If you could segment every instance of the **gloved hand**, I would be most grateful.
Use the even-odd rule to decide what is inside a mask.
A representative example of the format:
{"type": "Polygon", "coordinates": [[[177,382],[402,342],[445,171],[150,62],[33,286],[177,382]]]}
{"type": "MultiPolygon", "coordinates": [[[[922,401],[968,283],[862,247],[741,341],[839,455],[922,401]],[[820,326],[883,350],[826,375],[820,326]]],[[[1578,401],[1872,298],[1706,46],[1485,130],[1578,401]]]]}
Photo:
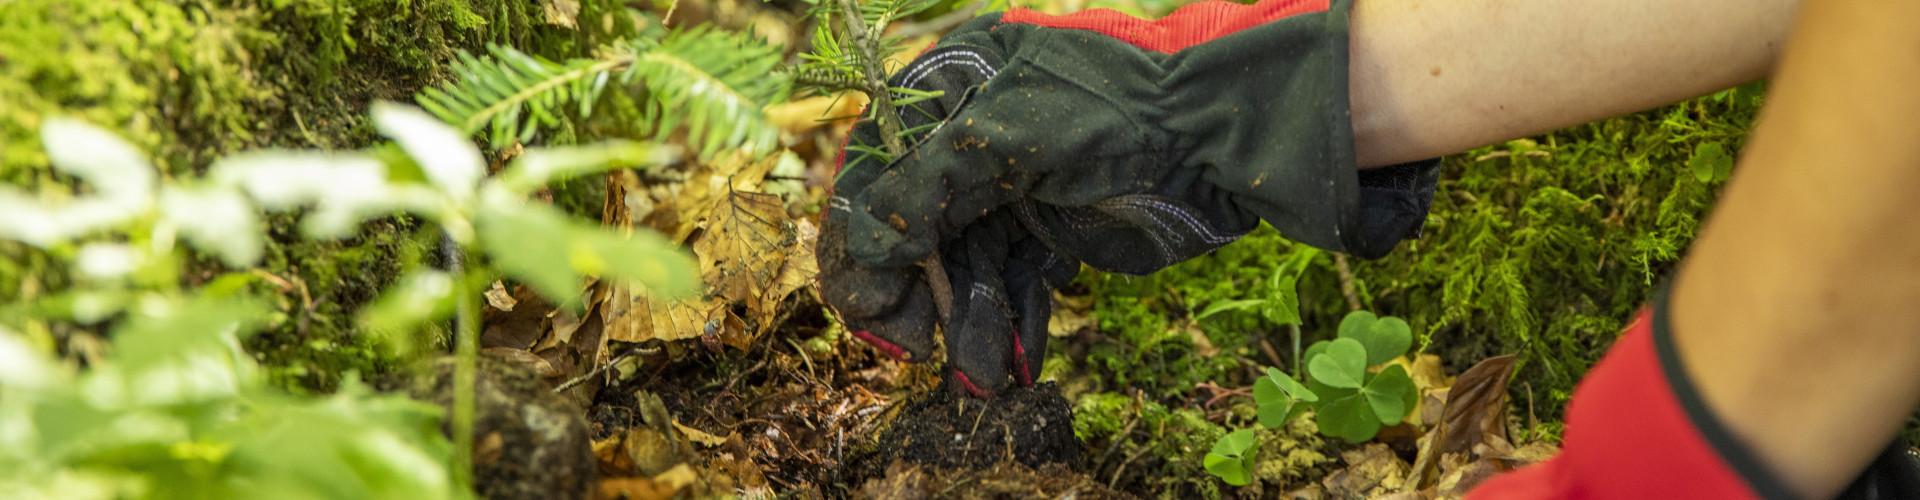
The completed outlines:
{"type": "MultiPolygon", "coordinates": [[[[1215,2],[1191,5],[1151,24],[1106,10],[1055,18],[1017,8],[1001,16],[984,16],[962,26],[894,76],[893,85],[946,92],[944,96],[900,113],[908,128],[940,121],[905,154],[887,164],[850,147],[822,230],[820,255],[824,296],[859,336],[886,351],[920,361],[933,347],[933,324],[944,323],[950,360],[968,391],[988,396],[1013,374],[1036,371],[1044,337],[1046,290],[995,287],[1059,287],[1073,272],[1051,265],[1081,260],[1099,269],[1144,274],[1215,249],[1254,228],[1262,218],[1296,241],[1367,257],[1383,255],[1422,223],[1434,182],[1431,162],[1356,173],[1347,108],[1347,1],[1265,0],[1252,6],[1215,2]],[[913,266],[938,251],[952,283],[942,287],[913,266]],[[1038,295],[1041,305],[1016,308],[969,303],[976,295],[1019,303],[1038,295]],[[952,315],[941,319],[935,296],[953,296],[952,315]],[[987,323],[1021,326],[1014,335],[987,323]],[[1016,272],[1042,278],[1016,283],[1016,272]],[[997,267],[980,261],[1010,258],[997,267]]],[[[858,126],[851,139],[862,146],[881,144],[875,126],[858,126]]]]}

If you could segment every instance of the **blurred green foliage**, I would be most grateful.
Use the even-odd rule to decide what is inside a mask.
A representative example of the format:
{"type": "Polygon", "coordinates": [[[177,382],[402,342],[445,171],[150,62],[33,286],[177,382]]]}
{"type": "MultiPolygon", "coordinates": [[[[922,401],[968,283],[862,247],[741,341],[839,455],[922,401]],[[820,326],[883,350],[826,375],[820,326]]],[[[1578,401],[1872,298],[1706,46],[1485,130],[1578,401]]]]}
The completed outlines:
{"type": "MultiPolygon", "coordinates": [[[[552,24],[538,2],[515,0],[17,0],[0,3],[0,182],[31,189],[68,180],[50,170],[36,134],[43,120],[67,115],[116,130],[150,155],[165,177],[203,170],[214,158],[249,147],[352,149],[377,141],[363,110],[374,99],[408,100],[418,90],[441,79],[455,53],[494,43],[525,47],[541,57],[574,57],[635,28],[619,0],[582,0],[572,29],[552,24]]],[[[347,372],[379,373],[393,366],[364,337],[353,334],[351,311],[430,254],[438,240],[406,217],[369,222],[359,238],[337,241],[301,240],[286,216],[271,218],[262,278],[249,285],[286,316],[249,341],[277,381],[296,390],[333,389],[347,372]]],[[[72,285],[73,276],[52,256],[17,243],[0,242],[0,303],[20,303],[72,285]]],[[[217,264],[196,258],[183,279],[201,283],[217,274],[217,264]]],[[[45,323],[13,327],[69,333],[88,329],[81,325],[45,323]]]]}
{"type": "Polygon", "coordinates": [[[134,310],[114,332],[104,354],[81,369],[23,341],[27,338],[0,330],[0,395],[0,467],[0,491],[23,498],[107,499],[116,498],[457,498],[444,465],[451,447],[440,430],[440,408],[396,396],[376,394],[350,378],[335,395],[314,399],[293,397],[271,386],[239,342],[269,312],[263,303],[209,292],[180,302],[151,302],[134,310]]]}

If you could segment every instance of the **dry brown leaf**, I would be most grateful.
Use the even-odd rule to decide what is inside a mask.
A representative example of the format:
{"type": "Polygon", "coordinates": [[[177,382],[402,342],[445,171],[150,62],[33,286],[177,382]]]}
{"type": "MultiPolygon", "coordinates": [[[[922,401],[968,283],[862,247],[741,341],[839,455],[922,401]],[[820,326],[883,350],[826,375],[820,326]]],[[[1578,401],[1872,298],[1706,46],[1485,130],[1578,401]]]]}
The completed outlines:
{"type": "Polygon", "coordinates": [[[1054,313],[1050,316],[1048,326],[1049,335],[1053,337],[1069,337],[1083,329],[1095,327],[1095,323],[1092,313],[1092,296],[1068,296],[1055,292],[1053,296],[1054,306],[1054,313]]]}
{"type": "Polygon", "coordinates": [[[1438,419],[1439,406],[1429,404],[1429,395],[1442,394],[1453,384],[1454,378],[1445,374],[1439,356],[1430,354],[1419,354],[1413,358],[1399,357],[1390,361],[1388,365],[1399,365],[1409,373],[1416,392],[1422,396],[1416,399],[1414,407],[1409,410],[1409,416],[1406,421],[1416,423],[1423,429],[1430,428],[1438,419]]]}
{"type": "Polygon", "coordinates": [[[1502,442],[1508,441],[1505,426],[1505,408],[1508,380],[1515,361],[1515,356],[1507,355],[1483,360],[1461,374],[1450,389],[1440,428],[1442,433],[1434,451],[1443,454],[1471,451],[1475,445],[1496,437],[1502,442]]]}
{"type": "Polygon", "coordinates": [[[1218,354],[1218,348],[1214,346],[1204,330],[1191,320],[1182,320],[1176,328],[1186,333],[1193,346],[1195,354],[1203,358],[1211,357],[1218,354]]]}
{"type": "Polygon", "coordinates": [[[656,339],[666,341],[694,338],[705,334],[710,324],[715,328],[721,327],[727,303],[713,298],[698,298],[678,300],[666,300],[651,298],[621,287],[616,288],[601,310],[602,318],[606,325],[605,339],[613,341],[638,343],[656,339]]]}
{"type": "Polygon", "coordinates": [[[551,25],[563,27],[569,29],[577,29],[577,18],[581,9],[579,0],[545,0],[542,4],[545,22],[551,25]]]}
{"type": "Polygon", "coordinates": [[[815,250],[819,231],[809,220],[801,219],[794,222],[796,244],[792,246],[778,275],[756,300],[748,303],[748,309],[756,326],[755,335],[763,334],[774,326],[781,312],[780,305],[791,294],[809,285],[819,273],[815,250]]]}
{"type": "Polygon", "coordinates": [[[548,334],[547,315],[553,307],[529,287],[515,285],[511,290],[501,289],[515,305],[511,310],[489,307],[482,309],[481,334],[480,347],[503,347],[524,349],[532,347],[548,334]]]}
{"type": "Polygon", "coordinates": [[[719,446],[727,441],[727,437],[717,436],[690,426],[685,425],[676,420],[672,422],[673,427],[689,440],[695,443],[703,445],[707,447],[714,447],[719,446]]]}
{"type": "Polygon", "coordinates": [[[495,309],[508,312],[512,311],[518,302],[506,288],[502,281],[496,280],[490,286],[484,295],[488,304],[495,309]]]}
{"type": "Polygon", "coordinates": [[[1403,490],[1409,479],[1409,464],[1399,459],[1386,444],[1370,443],[1359,449],[1342,452],[1342,459],[1348,466],[1329,475],[1321,481],[1326,493],[1335,498],[1373,498],[1403,490]]]}
{"type": "Polygon", "coordinates": [[[630,457],[625,451],[623,433],[614,433],[606,438],[592,442],[591,448],[602,470],[624,471],[631,470],[634,466],[630,457]]]}
{"type": "Polygon", "coordinates": [[[867,98],[863,92],[844,92],[833,96],[815,96],[767,106],[765,110],[768,120],[785,132],[791,134],[801,134],[838,122],[832,119],[849,120],[858,115],[867,103],[867,98]]]}
{"type": "Polygon", "coordinates": [[[695,483],[699,479],[690,465],[683,463],[653,477],[654,483],[665,485],[677,491],[695,483]]]}
{"type": "Polygon", "coordinates": [[[1420,354],[1410,362],[1402,358],[1397,361],[1405,364],[1409,374],[1417,389],[1422,391],[1444,389],[1452,386],[1455,381],[1454,377],[1446,375],[1439,356],[1430,354],[1420,354]]]}
{"type": "Polygon", "coordinates": [[[732,300],[749,301],[758,299],[774,282],[795,242],[793,226],[781,199],[777,196],[735,190],[721,197],[710,212],[705,231],[692,245],[700,266],[703,280],[716,295],[732,300]]]}
{"type": "Polygon", "coordinates": [[[610,499],[645,500],[663,500],[673,498],[678,490],[667,485],[661,484],[650,478],[621,477],[600,480],[597,498],[610,499]]]}

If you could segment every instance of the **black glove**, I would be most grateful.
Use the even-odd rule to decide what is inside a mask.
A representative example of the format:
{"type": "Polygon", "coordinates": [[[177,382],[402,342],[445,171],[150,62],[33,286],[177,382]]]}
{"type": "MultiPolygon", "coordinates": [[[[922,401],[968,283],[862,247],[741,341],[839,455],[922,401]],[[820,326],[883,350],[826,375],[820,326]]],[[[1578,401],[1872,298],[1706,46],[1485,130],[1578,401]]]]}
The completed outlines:
{"type": "MultiPolygon", "coordinates": [[[[1101,10],[1054,18],[1019,9],[970,21],[894,76],[893,85],[946,93],[900,114],[907,129],[940,122],[890,165],[850,147],[821,234],[822,291],[857,335],[897,357],[921,361],[933,349],[933,324],[944,323],[950,361],[971,393],[991,395],[1013,374],[1036,371],[1043,352],[1048,289],[1066,283],[1080,259],[1099,269],[1144,274],[1215,249],[1267,221],[1291,238],[1320,247],[1369,257],[1383,255],[1422,223],[1434,183],[1432,163],[1355,173],[1347,110],[1345,0],[1313,10],[1312,1],[1269,0],[1250,6],[1214,2],[1191,5],[1153,24],[1101,10]],[[913,266],[938,251],[951,282],[948,294],[934,294],[925,273],[913,266]],[[953,297],[952,316],[940,319],[936,295],[953,297]]],[[[879,147],[878,127],[862,123],[851,136],[857,145],[879,147]]]]}

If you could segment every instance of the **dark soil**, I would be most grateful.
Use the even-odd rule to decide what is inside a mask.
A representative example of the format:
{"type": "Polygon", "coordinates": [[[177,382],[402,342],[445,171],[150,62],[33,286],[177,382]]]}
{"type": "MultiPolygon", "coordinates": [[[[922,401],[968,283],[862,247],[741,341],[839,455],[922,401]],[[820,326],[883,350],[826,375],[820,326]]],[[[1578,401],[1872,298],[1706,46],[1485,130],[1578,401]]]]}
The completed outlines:
{"type": "Polygon", "coordinates": [[[1052,463],[1070,470],[1084,470],[1083,446],[1073,433],[1071,407],[1054,383],[1048,382],[1031,387],[1008,390],[992,401],[984,401],[957,395],[945,388],[903,403],[904,407],[881,434],[871,453],[854,458],[848,466],[848,484],[862,484],[868,479],[886,476],[889,467],[897,462],[939,469],[986,469],[1003,462],[1015,462],[1035,469],[1052,463]]]}
{"type": "Polygon", "coordinates": [[[1113,490],[1061,464],[1046,464],[1036,469],[1014,462],[1002,462],[988,469],[931,469],[897,462],[886,471],[886,475],[869,481],[852,495],[856,498],[891,499],[900,498],[953,499],[1018,499],[1041,498],[1109,499],[1135,498],[1128,494],[1113,490]]]}

